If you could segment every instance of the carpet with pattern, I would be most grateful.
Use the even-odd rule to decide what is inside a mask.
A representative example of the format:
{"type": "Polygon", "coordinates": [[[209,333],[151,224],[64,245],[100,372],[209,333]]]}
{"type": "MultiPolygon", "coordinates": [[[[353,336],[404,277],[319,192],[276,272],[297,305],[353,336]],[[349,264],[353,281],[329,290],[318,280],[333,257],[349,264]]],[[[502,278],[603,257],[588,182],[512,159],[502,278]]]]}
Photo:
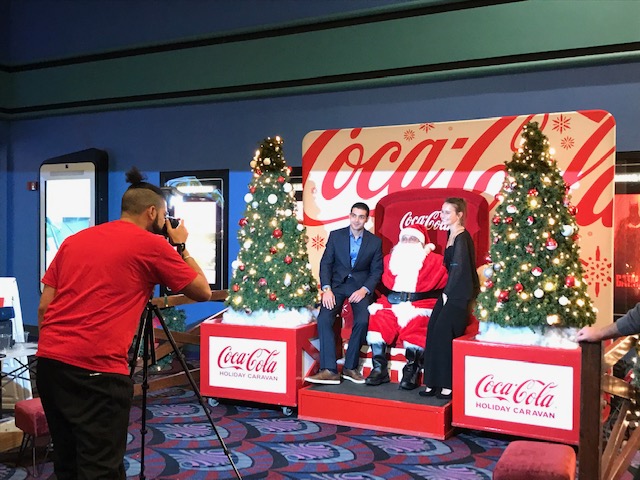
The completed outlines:
{"type": "MultiPolygon", "coordinates": [[[[230,401],[207,406],[214,421],[214,431],[197,397],[191,389],[182,386],[149,393],[146,416],[144,479],[237,479],[229,459],[218,439],[219,434],[243,479],[334,480],[417,479],[477,480],[491,479],[495,464],[512,438],[475,431],[462,431],[444,441],[306,421],[284,415],[278,407],[256,404],[240,404],[230,401]]],[[[126,459],[127,478],[141,478],[141,422],[143,413],[138,401],[131,412],[126,459]]],[[[15,467],[14,451],[0,457],[0,479],[20,480],[29,477],[25,467],[15,467]]],[[[48,461],[42,464],[40,479],[54,480],[52,464],[48,461]]],[[[623,479],[630,480],[638,467],[635,461],[623,479]]],[[[26,455],[22,463],[27,465],[30,460],[26,455]]]]}

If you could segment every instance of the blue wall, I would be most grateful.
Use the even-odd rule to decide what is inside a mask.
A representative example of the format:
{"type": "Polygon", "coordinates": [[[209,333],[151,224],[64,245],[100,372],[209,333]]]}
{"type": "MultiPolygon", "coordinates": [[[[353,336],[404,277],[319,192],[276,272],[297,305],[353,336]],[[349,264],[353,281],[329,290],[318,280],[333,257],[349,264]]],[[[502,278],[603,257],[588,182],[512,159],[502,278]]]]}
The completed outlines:
{"type": "MultiPolygon", "coordinates": [[[[35,324],[38,299],[38,193],[25,190],[26,181],[37,180],[39,164],[46,158],[92,147],[108,150],[110,157],[110,219],[118,218],[120,197],[125,188],[124,172],[134,164],[148,173],[152,181],[158,181],[160,171],[230,168],[230,259],[235,258],[238,248],[235,234],[238,220],[244,210],[244,197],[250,177],[248,164],[259,141],[266,136],[278,134],[284,138],[286,159],[291,166],[301,165],[301,141],[307,132],[318,129],[412,123],[480,118],[494,116],[589,109],[603,109],[612,113],[617,121],[618,150],[640,150],[640,137],[637,132],[640,121],[640,63],[618,65],[510,75],[395,87],[232,102],[117,111],[102,113],[65,116],[12,122],[10,134],[12,165],[9,183],[15,186],[8,218],[7,266],[0,274],[17,277],[20,288],[24,320],[28,324],[35,324]]],[[[218,311],[221,305],[213,303],[189,307],[188,323],[218,311]]]]}

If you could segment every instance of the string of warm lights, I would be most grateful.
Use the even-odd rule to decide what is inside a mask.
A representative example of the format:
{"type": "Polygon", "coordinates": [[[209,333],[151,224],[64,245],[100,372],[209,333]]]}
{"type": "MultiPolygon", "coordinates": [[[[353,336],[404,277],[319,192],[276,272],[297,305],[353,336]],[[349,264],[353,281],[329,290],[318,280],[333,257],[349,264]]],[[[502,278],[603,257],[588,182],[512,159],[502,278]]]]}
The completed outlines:
{"type": "Polygon", "coordinates": [[[503,326],[537,326],[546,325],[568,327],[576,327],[593,324],[595,320],[595,311],[587,291],[587,285],[583,278],[583,270],[579,259],[578,228],[576,220],[577,208],[571,204],[570,188],[564,181],[547,138],[540,129],[537,122],[530,122],[524,127],[519,148],[505,165],[505,177],[501,190],[496,197],[499,202],[492,220],[491,232],[492,243],[483,273],[484,279],[477,301],[476,312],[480,319],[503,326]]]}
{"type": "Polygon", "coordinates": [[[226,303],[232,308],[249,314],[257,310],[270,311],[302,308],[316,305],[318,298],[318,285],[312,274],[306,246],[306,229],[299,223],[295,214],[296,205],[294,188],[290,182],[290,168],[286,166],[283,150],[283,140],[277,136],[264,139],[250,163],[253,174],[248,193],[244,197],[246,207],[244,215],[239,221],[238,237],[240,248],[237,259],[231,264],[233,268],[230,291],[226,303]]]}

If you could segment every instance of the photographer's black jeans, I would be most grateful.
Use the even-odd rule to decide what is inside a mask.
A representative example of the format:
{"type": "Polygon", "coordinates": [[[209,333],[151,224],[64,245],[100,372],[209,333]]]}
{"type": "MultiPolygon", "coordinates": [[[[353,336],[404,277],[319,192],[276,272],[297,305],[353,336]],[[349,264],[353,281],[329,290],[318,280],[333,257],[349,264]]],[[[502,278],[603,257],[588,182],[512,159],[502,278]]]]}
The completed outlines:
{"type": "Polygon", "coordinates": [[[36,382],[52,437],[54,468],[58,480],[106,480],[125,479],[124,458],[130,409],[133,395],[133,385],[129,376],[94,372],[49,359],[38,358],[36,382]]]}

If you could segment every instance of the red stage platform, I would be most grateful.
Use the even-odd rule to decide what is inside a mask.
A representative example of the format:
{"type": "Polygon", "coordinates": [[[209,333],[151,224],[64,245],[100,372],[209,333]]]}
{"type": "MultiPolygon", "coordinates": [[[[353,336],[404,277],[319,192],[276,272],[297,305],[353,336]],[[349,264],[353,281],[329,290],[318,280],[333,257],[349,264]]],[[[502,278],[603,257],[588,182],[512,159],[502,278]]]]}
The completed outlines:
{"type": "Polygon", "coordinates": [[[434,398],[424,398],[417,395],[421,388],[410,391],[400,390],[397,383],[388,383],[375,387],[344,381],[339,385],[315,385],[298,390],[298,418],[307,420],[432,438],[443,440],[450,436],[453,430],[451,425],[452,403],[434,398]]]}

